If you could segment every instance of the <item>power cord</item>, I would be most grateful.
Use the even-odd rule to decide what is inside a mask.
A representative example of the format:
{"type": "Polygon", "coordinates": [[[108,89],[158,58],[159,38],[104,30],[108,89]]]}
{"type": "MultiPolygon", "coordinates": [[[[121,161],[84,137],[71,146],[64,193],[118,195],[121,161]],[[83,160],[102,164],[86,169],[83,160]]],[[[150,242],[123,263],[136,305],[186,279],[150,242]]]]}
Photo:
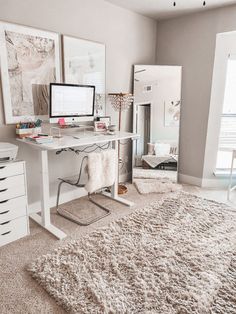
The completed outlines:
{"type": "Polygon", "coordinates": [[[57,155],[61,154],[63,152],[73,152],[79,155],[81,153],[90,153],[94,152],[99,149],[102,150],[107,150],[110,146],[111,143],[109,142],[106,143],[101,145],[95,144],[90,145],[85,147],[82,149],[77,149],[69,148],[61,149],[57,151],[56,152],[57,155]]]}

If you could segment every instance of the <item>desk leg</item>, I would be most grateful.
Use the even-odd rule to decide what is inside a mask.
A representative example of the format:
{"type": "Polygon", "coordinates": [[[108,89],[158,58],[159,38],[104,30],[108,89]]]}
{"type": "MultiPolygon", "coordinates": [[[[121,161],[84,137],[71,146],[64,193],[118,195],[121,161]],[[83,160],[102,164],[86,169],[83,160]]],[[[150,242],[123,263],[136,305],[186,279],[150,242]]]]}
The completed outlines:
{"type": "Polygon", "coordinates": [[[41,204],[41,216],[37,214],[32,214],[30,217],[44,228],[57,237],[57,238],[62,239],[66,237],[66,234],[51,224],[50,215],[50,202],[49,181],[48,160],[48,154],[47,150],[43,150],[41,151],[40,152],[40,159],[41,157],[40,163],[41,167],[40,176],[41,204]]]}
{"type": "Polygon", "coordinates": [[[41,206],[42,210],[41,214],[42,218],[42,223],[44,227],[48,227],[46,226],[50,225],[50,204],[49,185],[49,180],[48,161],[48,154],[46,150],[45,151],[41,151],[41,188],[40,186],[41,192],[41,206]]]}
{"type": "Polygon", "coordinates": [[[115,200],[116,201],[120,203],[130,207],[134,206],[134,203],[125,199],[122,198],[118,196],[118,192],[119,174],[119,162],[118,145],[118,141],[113,141],[112,144],[112,148],[116,150],[117,157],[116,160],[116,169],[117,169],[116,173],[116,177],[113,187],[112,185],[111,193],[103,192],[104,195],[115,200]]]}
{"type": "Polygon", "coordinates": [[[118,196],[118,192],[119,176],[119,156],[118,147],[118,143],[117,141],[113,141],[112,144],[112,148],[115,149],[116,153],[116,178],[111,190],[111,194],[112,198],[117,198],[118,196]]]}

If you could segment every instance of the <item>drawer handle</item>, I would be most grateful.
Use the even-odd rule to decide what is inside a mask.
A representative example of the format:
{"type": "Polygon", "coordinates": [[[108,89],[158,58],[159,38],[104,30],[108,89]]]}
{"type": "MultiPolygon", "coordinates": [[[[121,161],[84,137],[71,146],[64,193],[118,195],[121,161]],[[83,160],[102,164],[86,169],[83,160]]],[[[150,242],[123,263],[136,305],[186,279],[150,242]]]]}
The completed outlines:
{"type": "Polygon", "coordinates": [[[7,191],[9,189],[8,188],[0,190],[0,193],[3,192],[7,191]]]}
{"type": "Polygon", "coordinates": [[[1,204],[8,202],[8,200],[2,200],[4,201],[0,201],[0,205],[1,204]]]}
{"type": "Polygon", "coordinates": [[[5,214],[9,212],[9,210],[2,212],[0,214],[1,215],[5,214]]]}
{"type": "Polygon", "coordinates": [[[6,176],[5,178],[0,178],[0,181],[2,181],[6,180],[6,176]]]}
{"type": "Polygon", "coordinates": [[[11,222],[9,221],[5,222],[0,224],[1,225],[5,225],[11,222]]]}
{"type": "Polygon", "coordinates": [[[0,235],[2,235],[3,236],[8,234],[12,232],[11,231],[7,231],[9,232],[6,232],[0,235]]]}
{"type": "Polygon", "coordinates": [[[7,166],[2,166],[1,165],[0,170],[5,168],[7,166]]]}

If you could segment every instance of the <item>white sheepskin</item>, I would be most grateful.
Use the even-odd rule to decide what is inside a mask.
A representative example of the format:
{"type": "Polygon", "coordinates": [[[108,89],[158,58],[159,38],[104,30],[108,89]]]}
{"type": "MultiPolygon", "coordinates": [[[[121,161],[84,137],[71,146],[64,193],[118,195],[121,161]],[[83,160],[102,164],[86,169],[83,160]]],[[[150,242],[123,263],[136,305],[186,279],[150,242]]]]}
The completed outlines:
{"type": "Polygon", "coordinates": [[[116,176],[116,171],[117,159],[116,152],[113,148],[109,150],[104,151],[97,153],[92,153],[88,154],[88,163],[87,167],[88,173],[88,182],[86,183],[85,188],[88,192],[88,193],[92,193],[102,188],[111,186],[114,184],[116,176]]]}

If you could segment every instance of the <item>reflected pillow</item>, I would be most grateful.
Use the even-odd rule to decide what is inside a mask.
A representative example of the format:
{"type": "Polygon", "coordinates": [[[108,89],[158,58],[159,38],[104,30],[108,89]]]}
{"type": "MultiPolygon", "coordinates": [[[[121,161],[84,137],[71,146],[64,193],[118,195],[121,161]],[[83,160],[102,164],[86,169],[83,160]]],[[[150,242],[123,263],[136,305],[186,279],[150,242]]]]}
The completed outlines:
{"type": "Polygon", "coordinates": [[[155,155],[155,144],[149,143],[147,144],[148,148],[148,155],[155,155]]]}
{"type": "Polygon", "coordinates": [[[176,146],[172,146],[170,149],[170,154],[173,155],[178,155],[178,147],[176,146]]]}
{"type": "Polygon", "coordinates": [[[165,156],[170,154],[170,144],[166,143],[156,143],[155,146],[155,154],[158,156],[165,156]]]}

